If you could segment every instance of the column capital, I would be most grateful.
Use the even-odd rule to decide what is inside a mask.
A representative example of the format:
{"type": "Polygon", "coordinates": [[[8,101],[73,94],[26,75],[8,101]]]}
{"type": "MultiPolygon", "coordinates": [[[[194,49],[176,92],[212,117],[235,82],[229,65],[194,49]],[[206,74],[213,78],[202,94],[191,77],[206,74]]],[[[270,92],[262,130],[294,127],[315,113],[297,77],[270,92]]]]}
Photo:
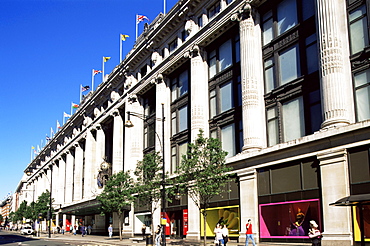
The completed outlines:
{"type": "Polygon", "coordinates": [[[233,21],[239,21],[239,22],[243,20],[248,19],[251,17],[252,17],[253,11],[252,7],[250,4],[251,0],[244,0],[244,3],[238,11],[231,15],[230,19],[233,21]]]}

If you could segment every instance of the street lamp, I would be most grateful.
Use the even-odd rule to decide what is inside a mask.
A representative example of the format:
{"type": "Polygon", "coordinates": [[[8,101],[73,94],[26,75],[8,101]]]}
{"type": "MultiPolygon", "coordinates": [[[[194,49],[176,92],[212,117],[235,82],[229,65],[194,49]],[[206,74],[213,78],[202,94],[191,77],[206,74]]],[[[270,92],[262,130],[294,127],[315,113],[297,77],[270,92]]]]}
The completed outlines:
{"type": "MultiPolygon", "coordinates": [[[[161,196],[162,210],[161,208],[162,216],[160,217],[165,216],[166,209],[165,206],[165,157],[164,152],[165,154],[164,139],[164,124],[165,120],[164,111],[164,105],[162,102],[162,116],[163,117],[155,119],[162,122],[162,142],[160,139],[157,132],[155,130],[155,133],[158,139],[161,144],[162,150],[162,185],[161,196]]],[[[130,116],[134,116],[139,118],[145,121],[146,120],[146,116],[145,115],[127,111],[127,120],[125,123],[125,127],[126,127],[130,128],[134,126],[131,120],[130,121],[130,116]]],[[[162,245],[164,246],[166,245],[166,241],[165,236],[166,238],[165,232],[166,224],[163,225],[162,221],[162,217],[161,219],[162,229],[162,245]]]]}
{"type": "MultiPolygon", "coordinates": [[[[50,165],[51,175],[50,174],[51,178],[50,181],[46,174],[45,176],[50,184],[49,199],[49,209],[48,214],[49,220],[48,233],[48,237],[51,238],[51,234],[52,216],[52,165],[50,165]]],[[[27,176],[31,176],[32,174],[32,170],[36,168],[30,168],[25,171],[25,172],[27,176]]]]}

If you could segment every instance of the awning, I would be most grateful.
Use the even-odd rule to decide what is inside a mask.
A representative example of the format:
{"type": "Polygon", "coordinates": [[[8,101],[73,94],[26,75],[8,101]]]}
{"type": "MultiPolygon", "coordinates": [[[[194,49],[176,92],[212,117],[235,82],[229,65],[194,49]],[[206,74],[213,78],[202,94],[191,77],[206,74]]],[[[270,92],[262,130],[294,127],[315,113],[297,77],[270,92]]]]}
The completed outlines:
{"type": "Polygon", "coordinates": [[[359,208],[359,217],[360,226],[359,224],[361,236],[361,246],[365,246],[364,226],[364,221],[362,205],[370,205],[370,194],[359,194],[357,195],[353,195],[342,198],[335,202],[328,205],[335,206],[358,206],[359,208]]]}
{"type": "Polygon", "coordinates": [[[335,202],[328,205],[335,206],[351,206],[366,205],[370,205],[370,194],[360,194],[358,195],[353,195],[342,198],[335,202]]]}

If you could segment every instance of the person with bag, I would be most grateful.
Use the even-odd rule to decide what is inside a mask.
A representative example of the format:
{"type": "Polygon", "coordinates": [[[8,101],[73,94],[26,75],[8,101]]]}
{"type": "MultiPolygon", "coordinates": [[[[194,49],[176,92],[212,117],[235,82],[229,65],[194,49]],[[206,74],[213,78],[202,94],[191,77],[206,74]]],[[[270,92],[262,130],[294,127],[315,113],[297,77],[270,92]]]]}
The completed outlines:
{"type": "Polygon", "coordinates": [[[158,225],[156,230],[155,233],[156,236],[155,237],[156,246],[160,246],[161,232],[161,227],[162,226],[158,225]]]}
{"type": "Polygon", "coordinates": [[[215,230],[214,228],[215,238],[215,244],[220,245],[218,246],[223,246],[224,244],[224,240],[222,234],[222,230],[220,224],[217,224],[215,230]]]}
{"type": "Polygon", "coordinates": [[[321,233],[318,229],[318,225],[317,224],[314,220],[311,220],[310,223],[310,227],[308,235],[311,238],[312,242],[312,246],[321,246],[321,233]]]}
{"type": "Polygon", "coordinates": [[[223,235],[224,246],[226,246],[226,245],[228,241],[229,232],[227,226],[225,225],[220,226],[222,227],[222,237],[223,235]]]}
{"type": "Polygon", "coordinates": [[[246,226],[246,246],[248,245],[250,239],[252,241],[252,245],[255,246],[255,242],[253,236],[252,226],[251,219],[248,219],[246,226]]]}

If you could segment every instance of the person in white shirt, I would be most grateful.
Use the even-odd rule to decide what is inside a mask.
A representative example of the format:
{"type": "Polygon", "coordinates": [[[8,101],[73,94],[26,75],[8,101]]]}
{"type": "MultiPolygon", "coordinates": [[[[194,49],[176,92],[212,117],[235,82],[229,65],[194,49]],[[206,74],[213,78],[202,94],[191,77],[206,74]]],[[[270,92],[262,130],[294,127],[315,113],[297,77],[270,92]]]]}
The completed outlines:
{"type": "Polygon", "coordinates": [[[226,245],[228,241],[229,231],[226,225],[222,225],[221,228],[222,226],[222,234],[224,242],[224,246],[226,246],[226,245]]]}

